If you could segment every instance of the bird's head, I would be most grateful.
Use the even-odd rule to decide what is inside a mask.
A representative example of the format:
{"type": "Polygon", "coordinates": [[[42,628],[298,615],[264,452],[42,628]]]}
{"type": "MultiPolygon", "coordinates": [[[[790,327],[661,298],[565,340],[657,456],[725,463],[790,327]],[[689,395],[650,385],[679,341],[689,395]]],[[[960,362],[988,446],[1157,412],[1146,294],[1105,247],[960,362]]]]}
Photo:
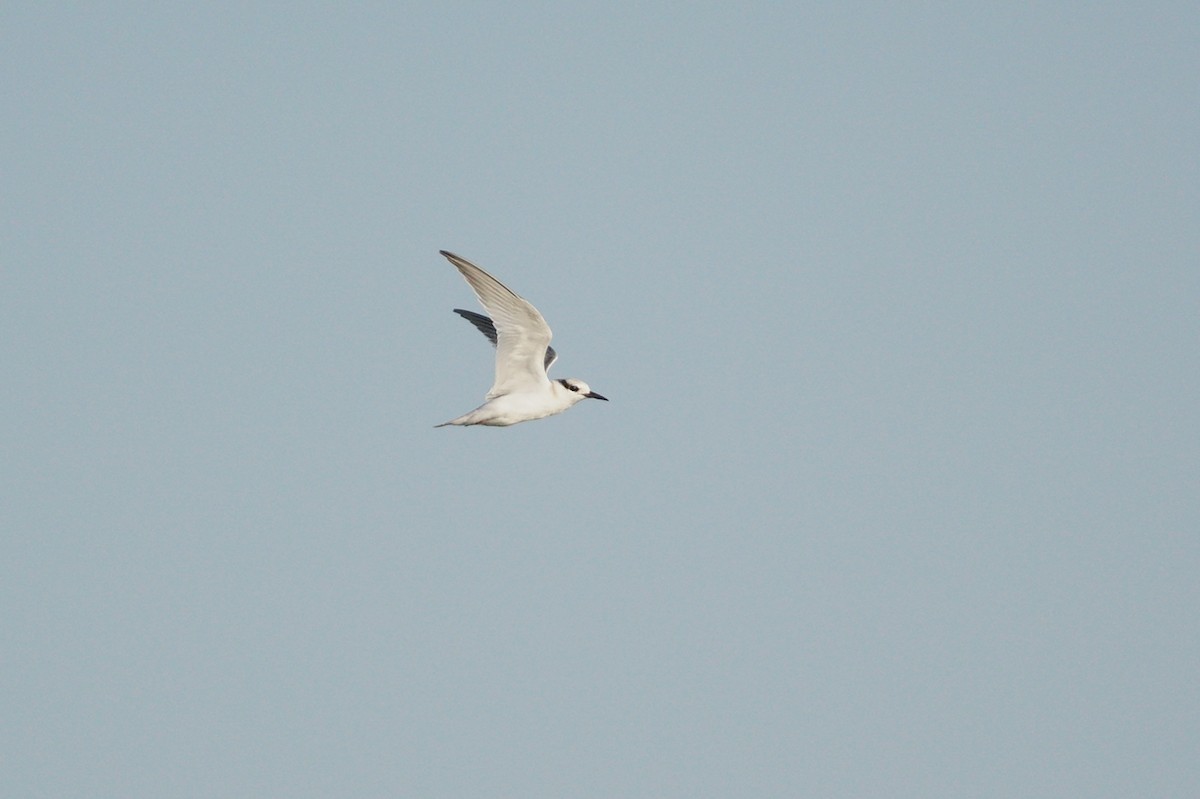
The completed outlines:
{"type": "Polygon", "coordinates": [[[581,380],[572,378],[558,379],[556,382],[560,385],[570,394],[578,398],[576,401],[586,398],[590,398],[608,401],[606,397],[596,393],[591,390],[588,384],[581,380]]]}

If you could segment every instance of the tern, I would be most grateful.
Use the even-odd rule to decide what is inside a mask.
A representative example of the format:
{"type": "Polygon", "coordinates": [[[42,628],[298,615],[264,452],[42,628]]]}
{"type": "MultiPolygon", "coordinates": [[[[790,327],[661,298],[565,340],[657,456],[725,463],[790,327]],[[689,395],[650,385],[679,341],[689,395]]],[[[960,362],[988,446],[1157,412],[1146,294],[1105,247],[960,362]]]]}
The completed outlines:
{"type": "Polygon", "coordinates": [[[441,254],[456,266],[491,317],[460,309],[453,310],[484,334],[496,348],[495,382],[487,394],[485,403],[472,411],[435,427],[480,425],[505,426],[543,418],[563,412],[587,397],[607,401],[606,397],[592,391],[585,381],[571,378],[551,380],[547,372],[558,357],[549,345],[552,335],[551,330],[537,309],[482,269],[457,255],[443,250],[441,254]]]}

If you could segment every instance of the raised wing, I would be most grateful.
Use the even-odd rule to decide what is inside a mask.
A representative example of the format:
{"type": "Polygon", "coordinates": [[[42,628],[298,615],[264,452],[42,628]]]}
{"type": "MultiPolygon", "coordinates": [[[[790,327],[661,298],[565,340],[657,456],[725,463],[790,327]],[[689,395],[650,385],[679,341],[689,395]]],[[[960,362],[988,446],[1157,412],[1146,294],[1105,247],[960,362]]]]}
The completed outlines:
{"type": "MultiPolygon", "coordinates": [[[[492,320],[486,316],[472,311],[461,309],[453,309],[455,313],[467,320],[477,329],[495,346],[497,342],[498,335],[492,320]]],[[[548,345],[544,363],[545,370],[548,372],[552,365],[557,359],[557,355],[554,349],[548,345]]]]}
{"type": "Polygon", "coordinates": [[[487,396],[487,400],[510,393],[532,390],[549,384],[546,373],[546,360],[552,333],[542,316],[533,305],[517,295],[479,267],[447,251],[440,251],[465,278],[490,316],[496,335],[496,356],[495,381],[487,396]]]}

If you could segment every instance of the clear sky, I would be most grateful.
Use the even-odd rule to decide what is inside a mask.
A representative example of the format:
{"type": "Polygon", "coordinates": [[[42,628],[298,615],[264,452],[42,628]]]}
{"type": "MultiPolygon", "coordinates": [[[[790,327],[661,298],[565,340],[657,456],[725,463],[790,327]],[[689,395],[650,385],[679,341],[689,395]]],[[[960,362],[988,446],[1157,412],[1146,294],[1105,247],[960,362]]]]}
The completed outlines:
{"type": "Polygon", "coordinates": [[[1196,3],[1004,4],[288,3],[132,4],[8,3],[0,14],[0,237],[0,542],[0,795],[18,797],[984,797],[1196,797],[1200,790],[1200,17],[1196,3]],[[477,305],[439,248],[469,257],[537,305],[555,330],[556,377],[580,377],[612,400],[509,429],[432,427],[479,404],[491,381],[492,348],[450,309],[477,305]]]}

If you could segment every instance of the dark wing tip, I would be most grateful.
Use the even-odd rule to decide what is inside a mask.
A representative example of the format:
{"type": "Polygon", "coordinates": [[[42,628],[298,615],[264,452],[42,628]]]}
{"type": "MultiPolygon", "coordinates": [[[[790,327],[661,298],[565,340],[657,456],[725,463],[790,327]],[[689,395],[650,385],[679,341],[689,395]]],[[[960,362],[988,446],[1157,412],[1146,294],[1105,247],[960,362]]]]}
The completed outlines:
{"type": "Polygon", "coordinates": [[[493,345],[497,345],[498,337],[497,331],[491,319],[487,316],[463,309],[453,309],[455,313],[464,318],[480,331],[493,345]]]}

